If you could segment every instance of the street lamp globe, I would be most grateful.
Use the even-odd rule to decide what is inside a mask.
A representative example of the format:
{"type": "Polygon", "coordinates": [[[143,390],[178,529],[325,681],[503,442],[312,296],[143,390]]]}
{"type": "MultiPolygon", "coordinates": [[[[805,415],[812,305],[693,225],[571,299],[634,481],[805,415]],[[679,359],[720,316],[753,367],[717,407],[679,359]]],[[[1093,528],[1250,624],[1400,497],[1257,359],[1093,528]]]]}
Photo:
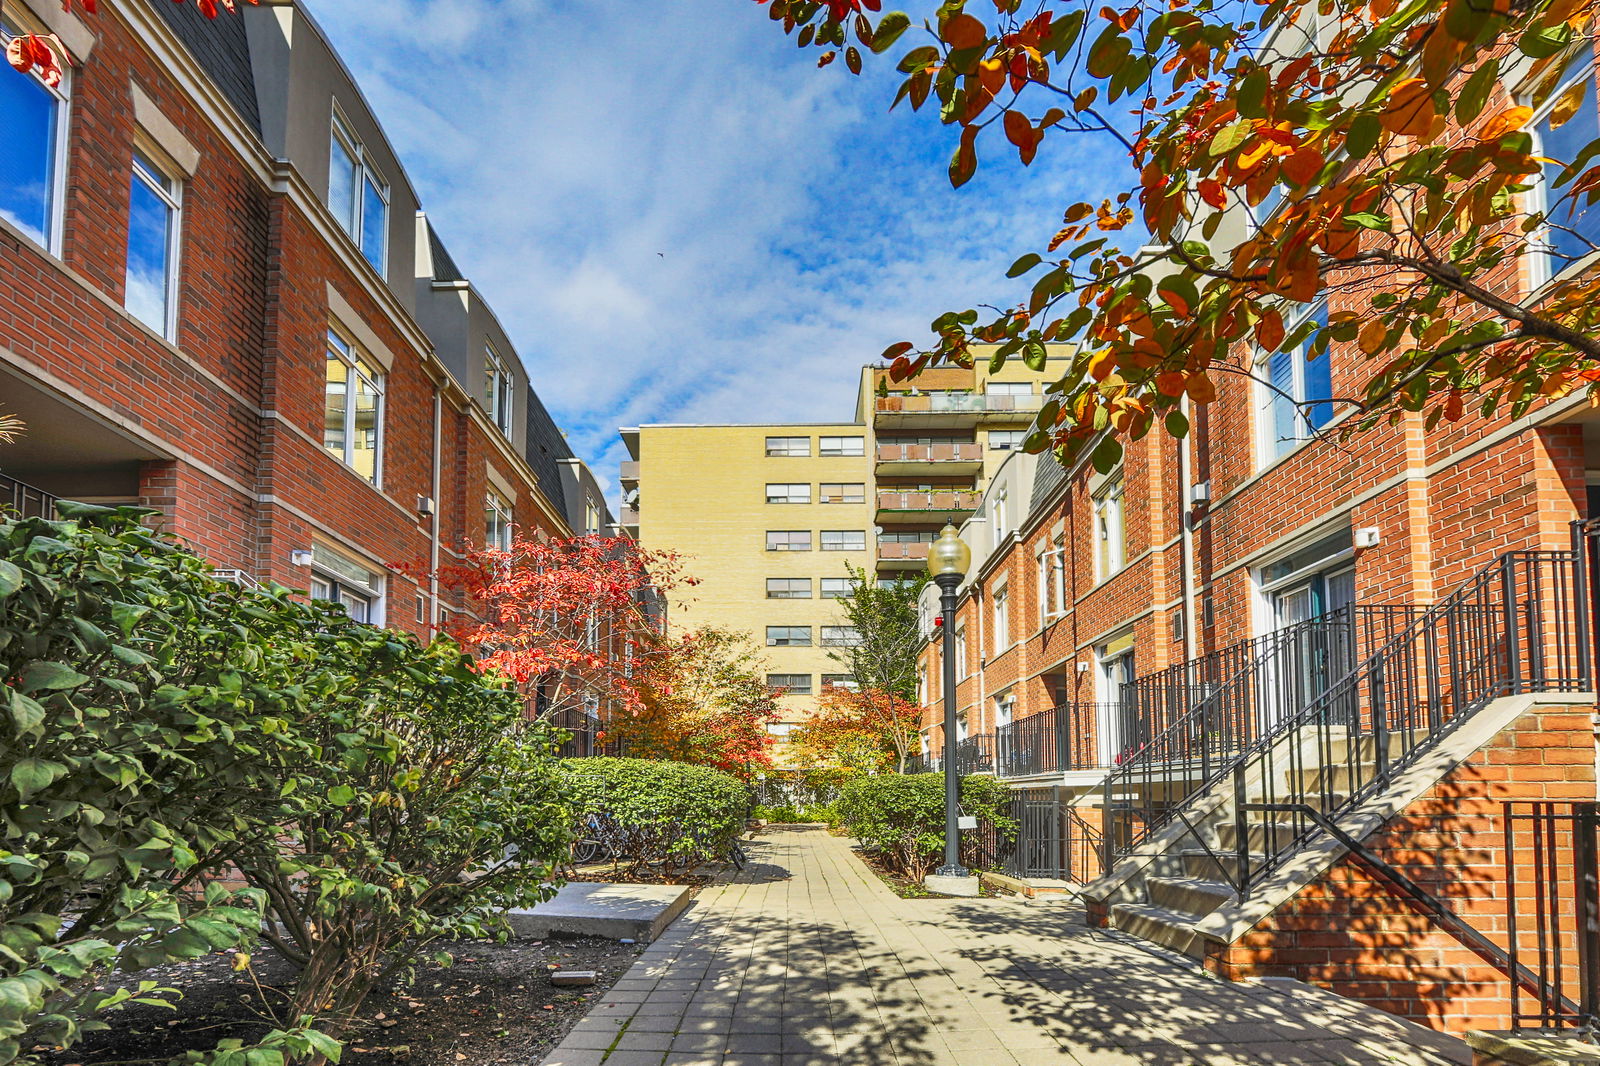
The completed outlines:
{"type": "Polygon", "coordinates": [[[947,524],[936,541],[931,544],[928,560],[928,568],[933,577],[953,576],[959,579],[966,574],[971,562],[971,550],[959,536],[954,524],[947,524]]]}

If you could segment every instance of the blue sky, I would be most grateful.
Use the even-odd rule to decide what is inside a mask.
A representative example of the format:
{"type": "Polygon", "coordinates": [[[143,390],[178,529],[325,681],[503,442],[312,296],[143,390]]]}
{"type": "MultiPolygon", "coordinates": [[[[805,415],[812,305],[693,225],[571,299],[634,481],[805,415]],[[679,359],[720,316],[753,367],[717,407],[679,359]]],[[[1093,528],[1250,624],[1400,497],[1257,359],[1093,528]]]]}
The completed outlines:
{"type": "Polygon", "coordinates": [[[944,169],[956,135],[927,112],[886,111],[899,80],[886,56],[853,79],[840,63],[820,72],[753,0],[388,0],[380,4],[312,0],[313,10],[352,69],[405,162],[426,209],[462,269],[488,298],[517,344],[537,389],[580,453],[610,485],[622,455],[617,426],[666,421],[823,421],[851,417],[858,369],[895,340],[924,338],[929,320],[942,310],[1013,299],[1018,291],[1002,277],[1013,258],[1048,241],[1068,201],[1104,195],[1126,165],[1109,145],[1059,137],[1024,171],[998,134],[979,143],[985,166],[967,187],[951,190],[944,169]]]}

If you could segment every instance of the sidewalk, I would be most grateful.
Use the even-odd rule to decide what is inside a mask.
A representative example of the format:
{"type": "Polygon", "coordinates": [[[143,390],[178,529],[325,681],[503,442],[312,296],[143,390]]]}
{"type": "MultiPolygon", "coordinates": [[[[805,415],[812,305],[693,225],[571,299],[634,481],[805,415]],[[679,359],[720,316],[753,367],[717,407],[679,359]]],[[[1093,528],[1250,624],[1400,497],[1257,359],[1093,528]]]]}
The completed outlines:
{"type": "Polygon", "coordinates": [[[1307,986],[1229,984],[1142,949],[1126,938],[1086,928],[1068,905],[1001,900],[899,900],[850,853],[846,842],[814,828],[764,834],[750,846],[752,861],[735,881],[708,889],[548,1057],[542,1066],[1036,1066],[1251,1066],[1329,1063],[1428,1066],[1471,1062],[1465,1043],[1307,986]]]}

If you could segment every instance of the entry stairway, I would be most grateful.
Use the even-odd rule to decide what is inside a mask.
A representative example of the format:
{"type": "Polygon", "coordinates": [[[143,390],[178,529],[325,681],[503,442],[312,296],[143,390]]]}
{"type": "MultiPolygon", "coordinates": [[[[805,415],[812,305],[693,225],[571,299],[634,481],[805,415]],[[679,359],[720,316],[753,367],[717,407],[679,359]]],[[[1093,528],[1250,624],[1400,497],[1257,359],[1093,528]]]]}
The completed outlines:
{"type": "MultiPolygon", "coordinates": [[[[1510,552],[1435,607],[1411,612],[1398,624],[1374,629],[1356,608],[1282,630],[1225,659],[1230,669],[1197,686],[1188,675],[1167,689],[1187,699],[1079,805],[1101,806],[1106,844],[1105,873],[1082,890],[1090,919],[1201,960],[1226,948],[1352,851],[1381,874],[1383,863],[1363,847],[1368,838],[1521,716],[1540,706],[1594,703],[1586,548],[1580,540],[1571,552],[1510,552]]],[[[1446,922],[1454,918],[1432,899],[1419,901],[1446,922]]],[[[1394,884],[1419,892],[1401,876],[1394,884]]]]}

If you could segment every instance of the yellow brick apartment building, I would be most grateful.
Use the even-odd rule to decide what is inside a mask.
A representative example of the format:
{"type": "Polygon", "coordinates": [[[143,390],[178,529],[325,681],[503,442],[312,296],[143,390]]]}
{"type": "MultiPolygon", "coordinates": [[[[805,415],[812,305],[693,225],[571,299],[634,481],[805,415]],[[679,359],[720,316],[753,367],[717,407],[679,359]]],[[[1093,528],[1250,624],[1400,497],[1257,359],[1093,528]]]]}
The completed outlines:
{"type": "Polygon", "coordinates": [[[881,367],[861,368],[854,421],[813,424],[647,424],[619,431],[631,458],[622,465],[623,523],[646,549],[680,552],[697,585],[681,591],[669,617],[679,626],[714,625],[751,634],[770,662],[769,685],[783,690],[784,722],[773,728],[782,737],[810,713],[824,685],[854,681],[833,655],[855,640],[837,600],[850,592],[849,568],[876,574],[880,583],[909,577],[926,567],[927,547],[945,522],[971,518],[992,472],[1019,446],[1044,399],[1043,384],[1062,376],[1065,359],[1053,358],[1037,372],[1014,360],[991,376],[983,359],[973,368],[938,368],[905,385],[892,382],[881,367]]]}

